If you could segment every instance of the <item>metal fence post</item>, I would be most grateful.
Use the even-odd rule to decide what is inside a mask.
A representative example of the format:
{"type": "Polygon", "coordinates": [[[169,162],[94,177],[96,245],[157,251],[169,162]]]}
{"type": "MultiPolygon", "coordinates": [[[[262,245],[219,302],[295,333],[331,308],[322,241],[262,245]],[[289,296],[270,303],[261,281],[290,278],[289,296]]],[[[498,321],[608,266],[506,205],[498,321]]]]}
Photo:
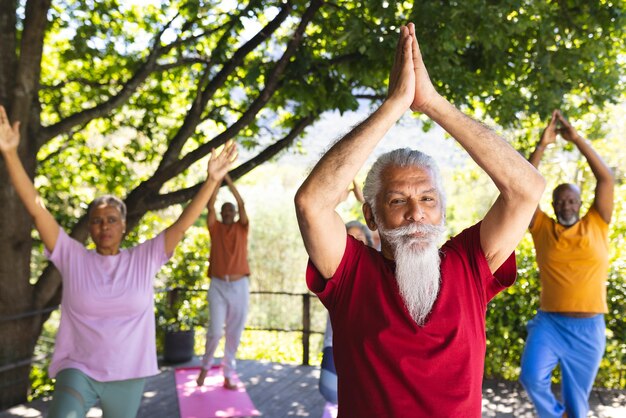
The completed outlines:
{"type": "Polygon", "coordinates": [[[303,310],[302,317],[303,322],[302,335],[303,355],[302,364],[309,366],[309,343],[311,330],[310,317],[310,294],[306,293],[301,296],[303,296],[303,310]]]}

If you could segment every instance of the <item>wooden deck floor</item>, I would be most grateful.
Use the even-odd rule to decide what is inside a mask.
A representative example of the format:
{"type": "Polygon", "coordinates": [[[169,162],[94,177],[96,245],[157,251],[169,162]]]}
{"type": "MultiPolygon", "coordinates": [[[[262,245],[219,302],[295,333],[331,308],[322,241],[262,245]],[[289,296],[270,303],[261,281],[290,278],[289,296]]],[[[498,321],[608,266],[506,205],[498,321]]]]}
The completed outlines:
{"type": "MultiPolygon", "coordinates": [[[[317,388],[320,368],[243,360],[238,363],[238,370],[241,380],[245,382],[248,393],[258,409],[266,417],[272,418],[291,417],[308,417],[321,418],[323,411],[324,401],[317,388]]],[[[488,381],[484,382],[483,395],[483,417],[535,417],[533,410],[524,392],[517,382],[488,381]]],[[[173,367],[163,366],[161,374],[150,378],[147,382],[138,418],[179,418],[173,371],[173,367]]],[[[592,412],[588,417],[601,418],[626,418],[626,391],[615,391],[596,389],[591,396],[592,412]]],[[[25,405],[21,405],[0,413],[0,418],[37,418],[45,416],[49,399],[43,399],[25,405]]],[[[88,415],[89,418],[102,417],[99,408],[92,408],[88,415]]],[[[199,364],[197,358],[183,366],[193,366],[199,364]]]]}

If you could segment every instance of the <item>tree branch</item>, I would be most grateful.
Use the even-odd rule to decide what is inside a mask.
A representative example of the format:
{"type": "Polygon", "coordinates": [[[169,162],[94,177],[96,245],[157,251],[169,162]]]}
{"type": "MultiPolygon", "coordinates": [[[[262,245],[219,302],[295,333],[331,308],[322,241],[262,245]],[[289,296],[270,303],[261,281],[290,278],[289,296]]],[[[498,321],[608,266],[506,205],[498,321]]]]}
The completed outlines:
{"type": "MultiPolygon", "coordinates": [[[[31,120],[31,108],[33,101],[37,100],[37,95],[39,84],[43,46],[43,42],[47,26],[47,14],[52,0],[28,0],[26,6],[23,32],[20,47],[20,56],[16,73],[15,87],[12,93],[11,119],[21,121],[23,125],[27,125],[31,131],[36,131],[39,126],[39,119],[31,120]]],[[[8,11],[14,11],[16,7],[10,7],[8,11]]]]}
{"type": "MultiPolygon", "coordinates": [[[[236,51],[231,58],[227,61],[219,72],[212,78],[204,89],[198,88],[198,93],[180,128],[171,140],[167,149],[156,172],[160,171],[177,160],[184,145],[190,136],[192,136],[201,120],[202,113],[208,102],[213,96],[219,87],[223,85],[229,77],[243,61],[246,56],[274,33],[288,16],[291,10],[291,4],[284,4],[279,13],[264,27],[253,37],[236,51]]],[[[206,69],[207,74],[211,69],[206,69]]],[[[225,41],[226,37],[221,38],[225,41]]]]}
{"type": "MultiPolygon", "coordinates": [[[[232,170],[229,174],[233,180],[240,178],[255,168],[269,160],[275,156],[281,151],[289,147],[298,136],[301,135],[305,128],[312,124],[316,119],[318,115],[312,115],[301,118],[285,137],[272,144],[254,157],[243,164],[232,170]]],[[[146,200],[146,208],[150,211],[162,209],[166,208],[174,204],[181,204],[193,198],[202,185],[202,182],[191,187],[175,191],[170,193],[157,195],[146,200]]],[[[136,217],[140,218],[143,214],[129,214],[132,219],[136,217]]]]}
{"type": "Polygon", "coordinates": [[[358,99],[365,99],[369,100],[374,101],[384,100],[386,97],[385,95],[377,94],[354,94],[353,96],[358,99]]]}
{"type": "Polygon", "coordinates": [[[277,87],[281,76],[284,72],[290,60],[295,54],[301,42],[306,28],[323,2],[322,0],[313,0],[307,10],[305,11],[299,24],[288,44],[283,54],[267,77],[267,82],[264,88],[242,116],[234,123],[224,131],[216,136],[210,141],[200,146],[187,154],[182,158],[166,167],[162,163],[154,177],[165,176],[166,180],[172,178],[179,174],[194,162],[206,155],[213,149],[223,144],[228,140],[232,138],[242,129],[253,121],[257,114],[267,103],[271,98],[277,87]]]}
{"type": "Polygon", "coordinates": [[[43,128],[37,140],[39,145],[43,144],[56,136],[68,131],[73,127],[77,125],[84,124],[98,117],[106,115],[113,109],[126,102],[152,72],[156,67],[157,60],[162,53],[163,49],[159,44],[161,37],[172,21],[170,21],[156,34],[150,49],[150,53],[138,70],[122,87],[118,93],[112,96],[107,100],[93,107],[69,116],[57,123],[47,127],[43,128]]]}
{"type": "Polygon", "coordinates": [[[300,119],[287,135],[280,140],[269,146],[263,151],[253,158],[231,171],[231,177],[235,179],[241,177],[253,169],[274,157],[281,151],[289,147],[297,137],[301,135],[308,125],[309,127],[318,117],[317,113],[300,119]]]}
{"type": "Polygon", "coordinates": [[[170,43],[162,48],[164,53],[168,53],[168,52],[176,47],[190,44],[190,43],[199,39],[213,34],[219,30],[224,28],[220,26],[210,30],[204,31],[196,35],[193,35],[187,38],[181,38],[177,40],[170,43]]]}
{"type": "Polygon", "coordinates": [[[177,67],[186,66],[194,64],[202,64],[208,67],[213,64],[210,58],[196,57],[183,57],[172,62],[164,64],[160,64],[156,66],[156,70],[165,72],[177,67]]]}
{"type": "Polygon", "coordinates": [[[80,78],[71,78],[65,79],[53,85],[41,85],[41,90],[58,90],[68,85],[73,83],[77,83],[84,86],[88,86],[100,88],[104,87],[111,86],[111,84],[107,82],[96,81],[87,79],[82,77],[80,78]]]}

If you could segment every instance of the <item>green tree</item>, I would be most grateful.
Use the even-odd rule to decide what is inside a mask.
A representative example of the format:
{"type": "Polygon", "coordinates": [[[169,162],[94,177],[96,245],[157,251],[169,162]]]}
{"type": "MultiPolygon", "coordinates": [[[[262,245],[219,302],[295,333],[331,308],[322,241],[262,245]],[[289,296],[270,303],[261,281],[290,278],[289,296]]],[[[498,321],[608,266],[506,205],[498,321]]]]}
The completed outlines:
{"type": "MultiPolygon", "coordinates": [[[[22,121],[20,156],[62,225],[81,241],[86,241],[85,202],[102,192],[118,193],[127,201],[130,242],[154,231],[144,215],[188,200],[198,188],[185,177],[211,149],[234,138],[254,155],[231,172],[235,180],[291,145],[325,110],[355,110],[359,99],[382,99],[399,23],[415,20],[427,64],[440,91],[458,104],[480,114],[488,113],[501,126],[518,125],[519,111],[531,122],[542,118],[555,106],[569,106],[581,114],[620,95],[623,66],[617,55],[623,53],[624,1],[588,4],[584,0],[511,2],[463,1],[404,2],[371,0],[251,0],[242,2],[213,0],[157,0],[141,6],[117,0],[0,0],[0,103],[8,109],[11,119],[22,121]],[[573,96],[585,98],[581,104],[569,101],[573,96]]],[[[33,248],[32,225],[8,180],[4,162],[0,160],[0,199],[3,211],[0,220],[0,409],[25,400],[28,388],[29,358],[47,315],[23,316],[25,312],[43,310],[60,302],[61,279],[53,268],[31,270],[33,248]]]]}

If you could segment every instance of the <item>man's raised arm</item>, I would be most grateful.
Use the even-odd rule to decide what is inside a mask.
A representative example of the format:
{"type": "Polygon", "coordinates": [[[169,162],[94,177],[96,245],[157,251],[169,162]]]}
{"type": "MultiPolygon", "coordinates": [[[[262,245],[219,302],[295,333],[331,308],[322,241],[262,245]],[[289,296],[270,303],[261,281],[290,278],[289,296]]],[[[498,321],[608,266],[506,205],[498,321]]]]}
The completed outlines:
{"type": "Polygon", "coordinates": [[[399,39],[389,81],[389,90],[388,97],[376,111],[333,146],[316,165],[296,194],[295,198],[296,214],[306,249],[313,263],[325,278],[332,277],[339,265],[345,250],[346,234],[344,223],[335,210],[346,190],[375,147],[386,133],[409,108],[414,96],[415,86],[411,44],[414,31],[413,25],[409,23],[409,27],[401,27],[399,39]]]}
{"type": "Polygon", "coordinates": [[[422,112],[436,122],[459,142],[472,158],[490,177],[500,191],[500,195],[485,217],[481,225],[481,246],[493,273],[508,258],[523,236],[537,207],[545,185],[545,181],[535,168],[504,140],[490,129],[466,116],[440,95],[431,93],[432,86],[424,65],[416,38],[412,42],[414,65],[416,76],[416,92],[411,108],[422,112]]]}
{"type": "Polygon", "coordinates": [[[215,204],[219,190],[220,186],[219,184],[214,190],[208,201],[207,206],[207,227],[210,228],[217,222],[217,217],[216,213],[215,204]]]}
{"type": "MultiPolygon", "coordinates": [[[[534,167],[538,169],[545,151],[548,146],[556,142],[557,112],[555,109],[552,113],[549,123],[543,131],[539,141],[534,150],[529,156],[528,160],[534,167]]],[[[540,210],[539,205],[538,205],[530,221],[529,226],[532,227],[535,220],[536,216],[540,210]]]]}
{"type": "Polygon", "coordinates": [[[596,151],[592,147],[589,142],[582,137],[559,111],[557,111],[557,117],[561,124],[561,128],[558,129],[559,134],[565,139],[574,144],[586,159],[596,179],[596,185],[593,205],[605,222],[609,224],[612,216],[614,201],[614,177],[611,170],[596,151]]]}
{"type": "Polygon", "coordinates": [[[238,221],[240,224],[244,226],[248,225],[249,221],[245,207],[243,199],[234,184],[230,176],[227,173],[224,178],[224,179],[233,196],[234,196],[237,203],[238,221]]]}

